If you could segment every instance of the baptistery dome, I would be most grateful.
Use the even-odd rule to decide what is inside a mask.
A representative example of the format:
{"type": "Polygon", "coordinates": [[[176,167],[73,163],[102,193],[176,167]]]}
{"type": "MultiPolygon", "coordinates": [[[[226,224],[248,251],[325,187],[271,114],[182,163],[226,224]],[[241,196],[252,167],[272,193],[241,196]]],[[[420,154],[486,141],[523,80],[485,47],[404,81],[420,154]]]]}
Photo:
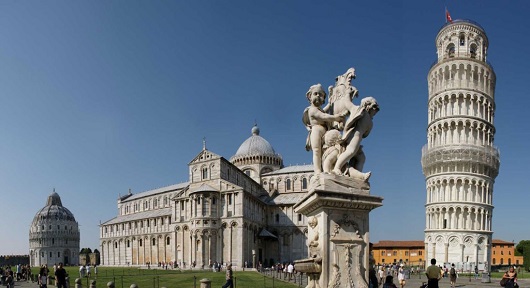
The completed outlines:
{"type": "Polygon", "coordinates": [[[55,191],[49,195],[45,206],[36,213],[31,224],[29,235],[30,253],[30,264],[33,266],[39,266],[45,264],[53,264],[62,262],[66,265],[77,265],[79,261],[78,256],[80,244],[80,236],[79,227],[73,214],[63,205],[60,197],[55,191]]]}
{"type": "Polygon", "coordinates": [[[240,146],[235,155],[231,157],[230,162],[237,166],[248,175],[258,182],[259,182],[259,175],[279,169],[283,167],[283,161],[281,155],[277,154],[271,144],[267,140],[260,136],[260,130],[255,124],[251,131],[251,136],[244,141],[240,146]]]}

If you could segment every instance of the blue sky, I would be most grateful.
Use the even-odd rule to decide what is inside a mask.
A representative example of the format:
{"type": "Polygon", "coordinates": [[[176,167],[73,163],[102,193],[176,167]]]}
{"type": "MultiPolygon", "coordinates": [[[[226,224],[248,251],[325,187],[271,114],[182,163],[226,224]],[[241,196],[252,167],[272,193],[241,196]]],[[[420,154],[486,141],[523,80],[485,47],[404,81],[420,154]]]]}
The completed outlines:
{"type": "Polygon", "coordinates": [[[0,226],[0,254],[27,254],[29,226],[36,212],[45,205],[47,197],[55,187],[66,207],[74,213],[81,230],[81,247],[99,248],[99,223],[117,215],[116,199],[131,189],[135,193],[186,181],[188,176],[187,163],[200,152],[205,136],[208,149],[229,159],[249,134],[256,120],[262,134],[283,157],[286,165],[310,163],[312,154],[304,150],[306,131],[301,121],[302,110],[308,105],[305,94],[309,86],[319,83],[326,87],[350,67],[356,67],[358,77],[352,84],[359,89],[361,97],[375,96],[380,105],[372,133],[364,142],[367,158],[366,169],[374,172],[371,180],[372,194],[384,197],[384,206],[370,213],[371,240],[422,240],[425,223],[425,181],[420,165],[421,149],[427,141],[427,73],[436,56],[434,40],[445,19],[444,10],[447,5],[453,19],[473,19],[483,26],[490,40],[488,59],[494,67],[497,77],[495,125],[497,129],[495,141],[501,152],[501,169],[494,185],[493,238],[517,241],[530,238],[530,228],[524,214],[528,205],[530,181],[528,165],[530,156],[527,148],[530,99],[525,86],[529,79],[530,1],[467,1],[246,1],[0,1],[0,205],[3,217],[0,226]]]}

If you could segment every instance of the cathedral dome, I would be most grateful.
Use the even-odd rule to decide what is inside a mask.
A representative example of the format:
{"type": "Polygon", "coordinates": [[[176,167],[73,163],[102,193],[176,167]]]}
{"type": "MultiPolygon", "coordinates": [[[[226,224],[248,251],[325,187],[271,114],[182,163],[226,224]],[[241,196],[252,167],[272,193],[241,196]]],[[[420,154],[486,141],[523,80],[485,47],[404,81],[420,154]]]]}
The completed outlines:
{"type": "Polygon", "coordinates": [[[265,139],[259,135],[260,131],[256,125],[251,129],[252,135],[242,143],[236,153],[232,158],[243,156],[275,156],[277,155],[274,149],[270,143],[265,139]]]}
{"type": "Polygon", "coordinates": [[[36,214],[33,220],[33,224],[36,224],[37,222],[49,220],[62,220],[71,221],[75,222],[76,221],[74,216],[66,207],[62,206],[61,198],[55,191],[48,196],[48,198],[46,206],[39,210],[36,214]]]}
{"type": "MultiPolygon", "coordinates": [[[[281,156],[277,154],[271,144],[267,140],[260,136],[260,130],[255,124],[251,131],[252,135],[241,144],[235,155],[231,157],[230,162],[235,165],[241,168],[250,165],[273,165],[266,171],[271,171],[283,167],[283,161],[281,156]]],[[[262,172],[260,167],[255,170],[257,176],[262,172]]]]}

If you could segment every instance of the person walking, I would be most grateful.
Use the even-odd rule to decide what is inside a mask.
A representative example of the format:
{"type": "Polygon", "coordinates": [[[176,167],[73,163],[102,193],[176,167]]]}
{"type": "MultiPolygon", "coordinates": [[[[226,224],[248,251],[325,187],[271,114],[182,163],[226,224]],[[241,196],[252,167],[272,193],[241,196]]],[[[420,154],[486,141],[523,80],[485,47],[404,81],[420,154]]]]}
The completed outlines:
{"type": "Polygon", "coordinates": [[[67,272],[66,271],[63,267],[63,263],[59,263],[58,267],[56,268],[55,275],[56,284],[57,288],[67,288],[66,283],[67,272]]]}
{"type": "Polygon", "coordinates": [[[226,283],[221,287],[224,288],[229,288],[227,287],[233,288],[233,278],[232,265],[230,262],[226,267],[226,283]]]}
{"type": "Polygon", "coordinates": [[[406,283],[405,278],[404,264],[400,264],[400,267],[398,271],[398,281],[400,285],[401,288],[405,288],[404,287],[406,283]]]}
{"type": "Polygon", "coordinates": [[[455,288],[457,275],[455,267],[455,264],[453,263],[449,272],[449,275],[451,288],[455,288]]]}
{"type": "Polygon", "coordinates": [[[426,273],[425,273],[428,279],[428,287],[431,288],[439,288],[438,282],[441,278],[442,272],[440,267],[436,266],[436,259],[432,258],[434,259],[431,259],[431,265],[427,268],[426,273]]]}

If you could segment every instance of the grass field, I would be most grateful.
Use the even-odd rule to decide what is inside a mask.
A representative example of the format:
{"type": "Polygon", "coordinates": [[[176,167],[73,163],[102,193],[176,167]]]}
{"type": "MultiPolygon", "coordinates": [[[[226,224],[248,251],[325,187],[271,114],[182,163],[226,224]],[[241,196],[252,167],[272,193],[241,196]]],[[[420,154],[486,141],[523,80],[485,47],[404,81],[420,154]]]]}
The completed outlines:
{"type": "MultiPolygon", "coordinates": [[[[177,288],[200,287],[200,280],[206,278],[211,280],[211,287],[221,287],[225,282],[225,272],[197,271],[186,271],[150,269],[126,268],[104,267],[98,267],[97,280],[94,274],[90,279],[83,278],[82,284],[85,288],[89,285],[91,280],[96,280],[96,288],[107,288],[107,283],[111,281],[115,283],[115,288],[129,288],[132,283],[137,284],[139,288],[158,288],[162,287],[173,288],[177,288]]],[[[256,272],[248,271],[244,272],[235,270],[234,275],[235,288],[294,288],[300,286],[293,283],[289,283],[276,279],[270,277],[266,277],[256,272]]],[[[75,287],[75,279],[79,277],[79,267],[65,267],[69,276],[70,287],[75,287]]],[[[38,274],[38,268],[33,268],[32,271],[34,275],[38,274]]],[[[53,274],[53,270],[50,266],[50,274],[53,274]]]]}

